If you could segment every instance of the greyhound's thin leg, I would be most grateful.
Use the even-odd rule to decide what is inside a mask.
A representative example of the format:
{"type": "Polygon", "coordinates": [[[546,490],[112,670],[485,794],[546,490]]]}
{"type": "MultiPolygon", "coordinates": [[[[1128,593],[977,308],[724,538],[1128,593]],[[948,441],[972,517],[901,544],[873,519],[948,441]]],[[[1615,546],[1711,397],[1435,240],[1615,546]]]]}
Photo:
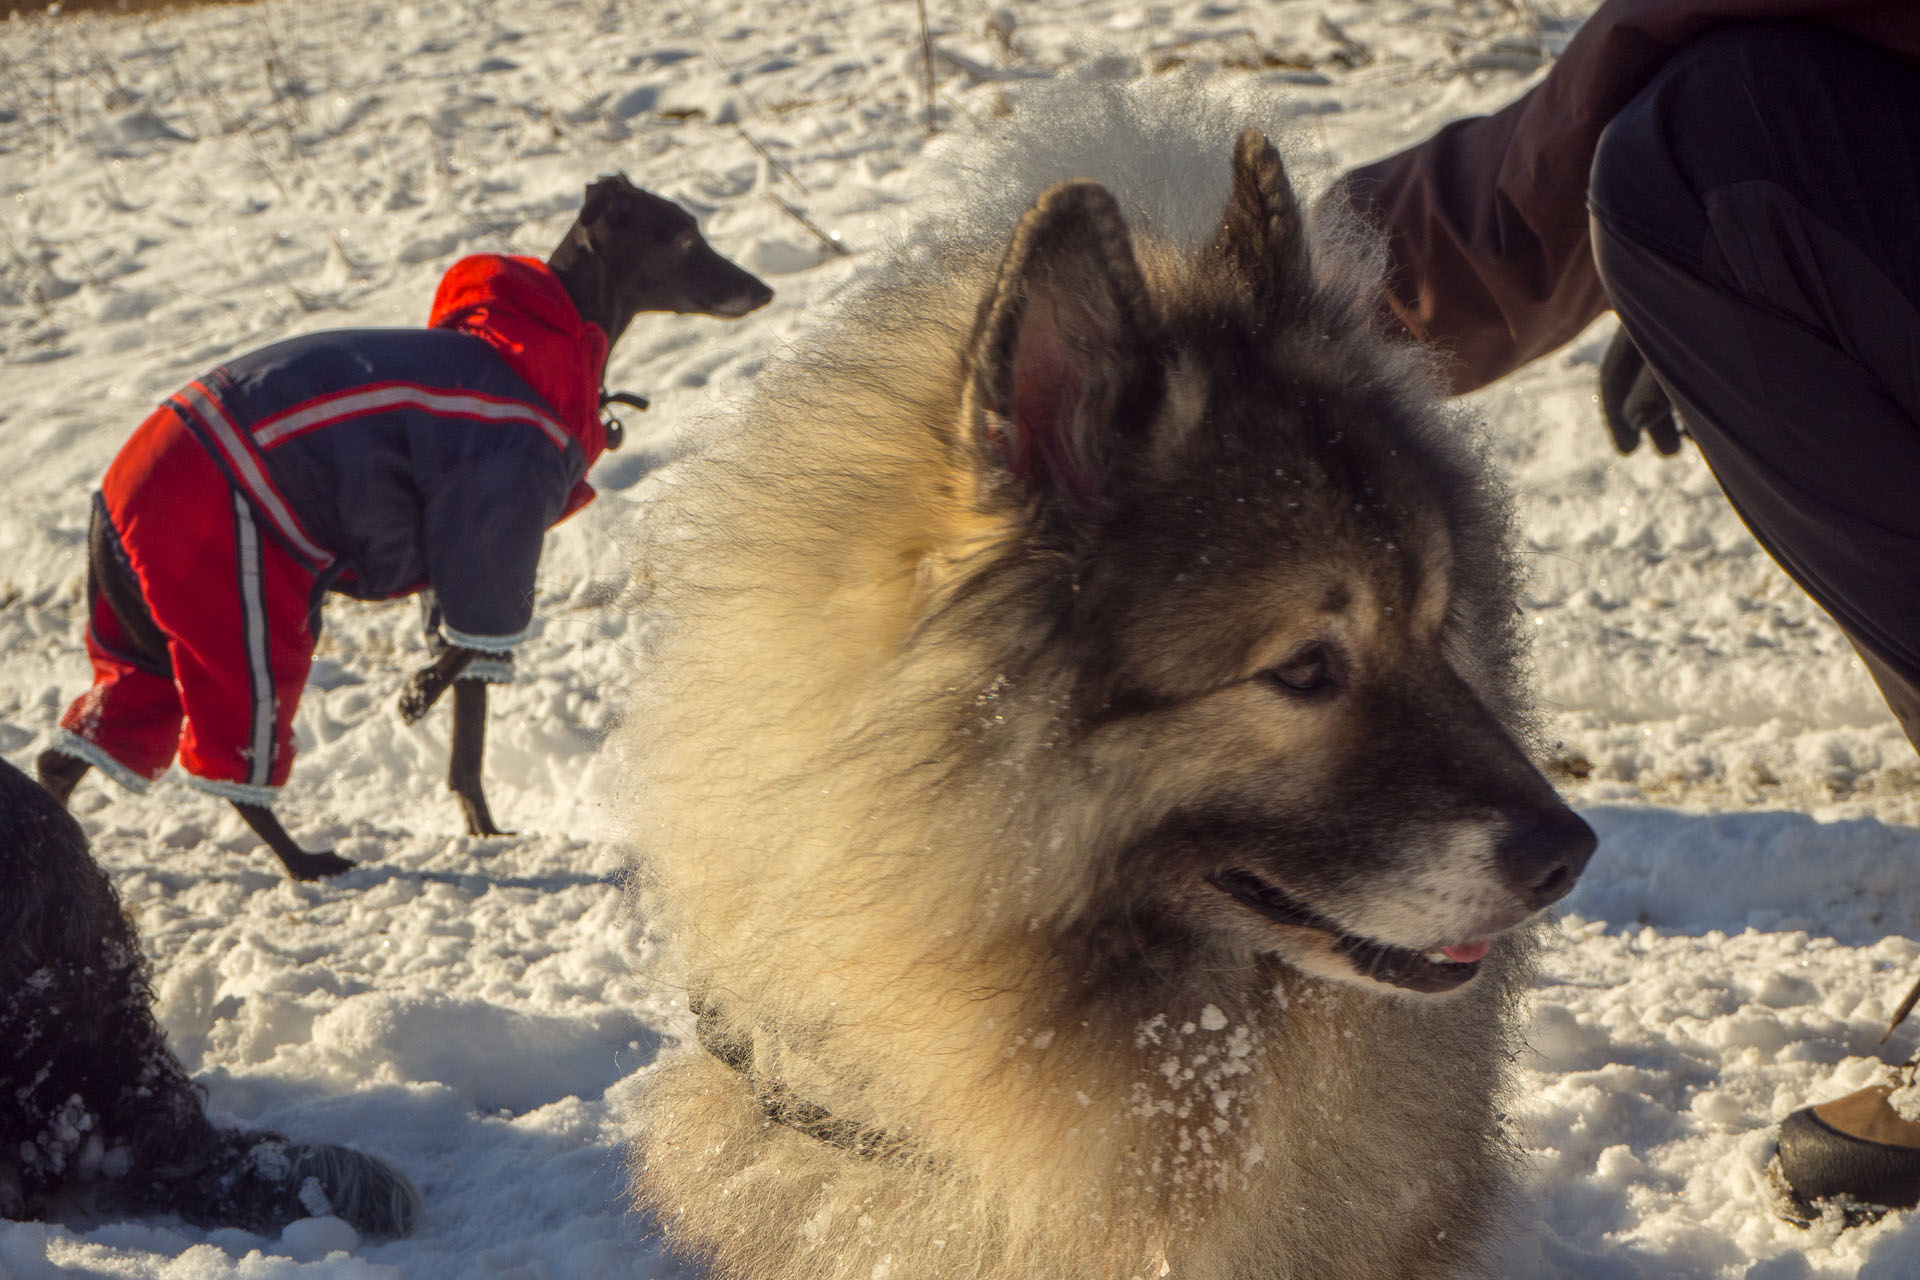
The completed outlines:
{"type": "Polygon", "coordinates": [[[454,684],[453,725],[448,784],[458,799],[465,816],[469,833],[475,836],[499,836],[514,834],[497,828],[492,817],[482,788],[481,769],[485,743],[485,725],[488,698],[486,682],[478,680],[461,680],[454,684]]]}
{"type": "Polygon", "coordinates": [[[51,748],[44,751],[37,757],[35,765],[37,777],[42,786],[64,806],[68,804],[72,792],[91,766],[88,761],[51,748]]]}
{"type": "Polygon", "coordinates": [[[269,807],[232,801],[243,820],[271,849],[280,860],[292,878],[305,881],[335,875],[350,869],[356,864],[329,851],[315,853],[303,850],[293,841],[269,807]]]}

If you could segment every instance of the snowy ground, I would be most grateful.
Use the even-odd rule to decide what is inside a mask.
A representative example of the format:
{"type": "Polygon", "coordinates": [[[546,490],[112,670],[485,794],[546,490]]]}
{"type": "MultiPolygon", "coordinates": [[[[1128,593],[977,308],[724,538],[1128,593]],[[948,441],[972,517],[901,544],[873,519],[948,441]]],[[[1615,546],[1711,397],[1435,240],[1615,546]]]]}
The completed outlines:
{"type": "MultiPolygon", "coordinates": [[[[282,814],[296,833],[364,863],[325,886],[291,885],[224,806],[172,784],[139,799],[89,780],[75,806],[135,916],[158,973],[161,1018],[221,1115],[366,1147],[412,1172],[429,1205],[417,1239],[373,1246],[331,1220],[300,1223],[276,1240],[152,1221],[0,1225],[0,1276],[544,1278],[683,1275],[620,1200],[617,1102],[689,1026],[684,1010],[640,995],[610,882],[621,860],[603,741],[640,622],[609,606],[628,573],[618,542],[647,498],[647,471],[724,423],[723,404],[922,203],[939,151],[928,152],[917,9],[909,0],[421,0],[277,0],[160,15],[0,21],[0,654],[0,753],[24,766],[87,672],[79,644],[87,495],[124,436],[158,399],[232,352],[318,327],[419,323],[440,270],[470,250],[548,251],[588,179],[615,168],[697,210],[712,243],[770,279],[780,297],[747,322],[643,318],[615,354],[610,380],[656,401],[597,474],[606,498],[550,538],[525,680],[494,699],[488,789],[513,839],[469,840],[444,790],[445,716],[407,730],[391,711],[402,677],[421,660],[411,606],[336,604],[299,724],[303,752],[282,814]]],[[[1533,1153],[1529,1193],[1497,1273],[1510,1277],[1902,1277],[1920,1273],[1920,1225],[1901,1215],[1866,1230],[1801,1232],[1768,1217],[1755,1185],[1769,1123],[1804,1101],[1854,1088],[1915,1046],[1920,1030],[1874,1042],[1920,959],[1920,769],[1840,636],[1752,544],[1696,458],[1615,457],[1590,397],[1607,323],[1478,401],[1523,500],[1540,684],[1576,802],[1604,837],[1537,992],[1519,1133],[1533,1153]]],[[[986,129],[1033,84],[1064,75],[1155,76],[1176,66],[1283,98],[1323,173],[1385,153],[1456,115],[1493,108],[1531,83],[1586,9],[1582,2],[1206,0],[1143,4],[930,0],[942,137],[986,129]]]]}

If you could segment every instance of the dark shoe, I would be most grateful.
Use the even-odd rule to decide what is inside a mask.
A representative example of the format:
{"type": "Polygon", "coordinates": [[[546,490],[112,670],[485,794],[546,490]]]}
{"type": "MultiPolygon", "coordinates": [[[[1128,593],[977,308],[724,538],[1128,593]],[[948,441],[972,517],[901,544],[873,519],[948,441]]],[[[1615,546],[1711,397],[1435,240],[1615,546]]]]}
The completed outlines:
{"type": "Polygon", "coordinates": [[[1888,1099],[1897,1092],[1908,1094],[1906,1085],[1878,1085],[1792,1113],[1781,1123],[1778,1153],[1769,1171],[1782,1202],[1776,1206],[1782,1217],[1806,1227],[1837,1209],[1847,1226],[1873,1221],[1888,1211],[1920,1205],[1920,1122],[1904,1117],[1888,1099]]]}

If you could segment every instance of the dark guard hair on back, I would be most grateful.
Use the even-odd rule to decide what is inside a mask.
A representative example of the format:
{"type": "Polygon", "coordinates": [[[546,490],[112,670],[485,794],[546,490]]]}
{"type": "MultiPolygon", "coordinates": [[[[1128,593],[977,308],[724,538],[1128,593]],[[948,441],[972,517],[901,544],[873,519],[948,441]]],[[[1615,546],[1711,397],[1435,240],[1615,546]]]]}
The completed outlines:
{"type": "Polygon", "coordinates": [[[635,904],[660,947],[649,965],[700,1005],[702,1043],[662,1062],[636,1103],[635,1191],[674,1243],[738,1278],[1187,1276],[1377,1280],[1448,1276],[1487,1257],[1509,1152],[1499,1116],[1540,911],[1574,883],[1593,841],[1529,760],[1509,509],[1467,426],[1438,407],[1422,354],[1388,343],[1372,322],[1375,279],[1346,231],[1310,234],[1277,150],[1233,108],[1196,91],[1091,92],[989,157],[972,190],[993,192],[931,228],[763,380],[742,422],[662,489],[642,570],[656,627],[622,746],[634,777],[635,904]]]}
{"type": "Polygon", "coordinates": [[[342,1146],[293,1143],[272,1131],[227,1129],[210,1122],[200,1092],[169,1048],[153,1012],[148,970],[132,926],[76,821],[41,786],[0,760],[0,1216],[15,1218],[52,1212],[84,1195],[102,1209],[175,1214],[200,1227],[237,1227],[269,1234],[298,1219],[330,1211],[369,1236],[409,1234],[421,1211],[418,1193],[406,1177],[382,1162],[342,1146]]]}

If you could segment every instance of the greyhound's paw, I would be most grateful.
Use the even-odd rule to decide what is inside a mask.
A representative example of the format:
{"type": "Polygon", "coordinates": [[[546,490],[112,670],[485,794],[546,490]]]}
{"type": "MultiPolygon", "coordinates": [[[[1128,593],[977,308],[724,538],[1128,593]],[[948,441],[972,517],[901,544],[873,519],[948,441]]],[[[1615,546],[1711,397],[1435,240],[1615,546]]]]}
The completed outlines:
{"type": "Polygon", "coordinates": [[[409,725],[416,723],[425,716],[442,694],[446,682],[436,679],[437,673],[431,666],[414,674],[404,687],[398,700],[397,709],[402,722],[409,725]]]}
{"type": "Polygon", "coordinates": [[[469,835],[475,837],[504,837],[516,835],[517,832],[500,829],[492,818],[488,804],[483,795],[473,795],[456,791],[456,796],[463,813],[469,835]]]}
{"type": "Polygon", "coordinates": [[[316,853],[300,851],[282,857],[289,875],[296,880],[310,881],[337,875],[352,869],[357,864],[330,851],[316,853]]]}

